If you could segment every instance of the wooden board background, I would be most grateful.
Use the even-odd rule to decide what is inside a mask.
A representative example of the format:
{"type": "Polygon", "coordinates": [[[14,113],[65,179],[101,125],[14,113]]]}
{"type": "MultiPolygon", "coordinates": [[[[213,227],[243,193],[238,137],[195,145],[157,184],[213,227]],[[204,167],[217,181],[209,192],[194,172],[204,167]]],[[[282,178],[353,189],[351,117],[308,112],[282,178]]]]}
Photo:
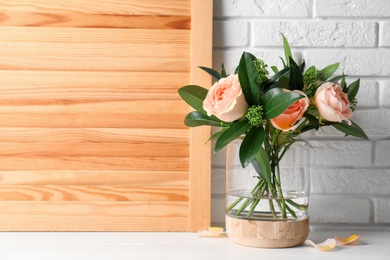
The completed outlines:
{"type": "Polygon", "coordinates": [[[89,1],[69,0],[0,0],[0,230],[7,231],[196,231],[210,223],[210,146],[205,145],[210,129],[187,129],[182,122],[190,108],[178,97],[177,88],[189,84],[210,85],[210,78],[199,70],[197,66],[211,66],[212,0],[93,0],[89,1]]]}

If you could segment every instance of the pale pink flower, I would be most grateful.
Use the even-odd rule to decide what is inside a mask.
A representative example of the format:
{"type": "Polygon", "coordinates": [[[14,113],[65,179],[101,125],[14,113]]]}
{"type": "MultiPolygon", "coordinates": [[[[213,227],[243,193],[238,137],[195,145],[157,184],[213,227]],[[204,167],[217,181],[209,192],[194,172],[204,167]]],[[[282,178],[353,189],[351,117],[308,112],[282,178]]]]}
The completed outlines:
{"type": "Polygon", "coordinates": [[[324,83],[318,88],[314,97],[315,104],[322,118],[323,118],[331,122],[342,122],[343,120],[350,124],[350,120],[348,119],[352,117],[352,112],[348,98],[347,94],[343,92],[341,88],[338,84],[330,82],[324,83]]]}
{"type": "Polygon", "coordinates": [[[243,116],[248,109],[248,105],[246,101],[237,75],[231,75],[225,78],[222,78],[211,87],[203,103],[203,108],[209,116],[213,115],[223,121],[227,122],[231,122],[236,120],[243,116]]]}

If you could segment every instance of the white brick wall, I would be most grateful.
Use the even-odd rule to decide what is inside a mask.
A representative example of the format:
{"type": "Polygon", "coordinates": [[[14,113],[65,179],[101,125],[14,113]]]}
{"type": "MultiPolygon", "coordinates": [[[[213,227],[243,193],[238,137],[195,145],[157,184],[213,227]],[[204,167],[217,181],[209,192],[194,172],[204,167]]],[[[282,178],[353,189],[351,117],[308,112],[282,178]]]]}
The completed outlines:
{"type": "MultiPolygon", "coordinates": [[[[310,205],[311,226],[313,230],[330,230],[336,228],[350,230],[390,230],[390,0],[214,0],[214,38],[213,67],[218,70],[223,62],[228,72],[233,72],[243,51],[248,51],[263,59],[269,64],[281,66],[279,56],[284,56],[280,33],[284,33],[290,42],[294,56],[298,60],[305,60],[308,66],[315,65],[320,68],[336,62],[342,63],[337,73],[343,72],[349,76],[349,82],[361,78],[361,88],[357,97],[359,102],[353,118],[369,135],[370,142],[350,137],[346,138],[340,133],[329,127],[324,128],[318,132],[309,133],[304,136],[310,145],[311,196],[310,205]]],[[[221,151],[213,160],[212,193],[212,221],[214,225],[224,225],[225,152],[221,151]]]]}

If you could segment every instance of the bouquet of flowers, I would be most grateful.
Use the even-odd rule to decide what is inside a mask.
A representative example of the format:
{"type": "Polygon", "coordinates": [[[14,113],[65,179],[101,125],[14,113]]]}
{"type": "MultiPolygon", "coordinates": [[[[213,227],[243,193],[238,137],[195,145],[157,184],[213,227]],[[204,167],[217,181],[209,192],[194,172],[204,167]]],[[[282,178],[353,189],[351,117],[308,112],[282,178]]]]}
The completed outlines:
{"type": "MultiPolygon", "coordinates": [[[[252,214],[253,210],[261,198],[265,196],[277,198],[279,210],[278,217],[274,209],[273,216],[277,218],[286,218],[288,213],[295,218],[294,208],[298,209],[304,205],[299,205],[288,199],[284,199],[280,178],[279,164],[285,153],[302,133],[325,126],[331,126],[344,133],[359,138],[368,139],[363,130],[350,119],[357,104],[356,95],[359,89],[360,80],[347,84],[345,75],[332,77],[340,64],[336,63],[319,70],[314,65],[305,70],[305,62],[299,64],[293,59],[291,50],[287,39],[282,35],[284,45],[285,61],[282,57],[283,68],[279,69],[275,66],[270,67],[274,73],[271,77],[266,63],[262,60],[247,52],[243,52],[238,66],[234,74],[227,75],[223,63],[221,73],[210,68],[200,67],[214,78],[216,82],[209,90],[195,85],[190,85],[180,88],[178,92],[182,99],[195,109],[186,116],[184,121],[186,126],[193,127],[205,125],[221,127],[210,139],[215,139],[214,154],[236,139],[243,138],[239,152],[239,159],[243,168],[252,163],[258,175],[258,182],[252,191],[254,198],[248,199],[242,205],[239,211],[248,208],[248,217],[252,214]]],[[[239,198],[232,206],[245,198],[239,198]]]]}

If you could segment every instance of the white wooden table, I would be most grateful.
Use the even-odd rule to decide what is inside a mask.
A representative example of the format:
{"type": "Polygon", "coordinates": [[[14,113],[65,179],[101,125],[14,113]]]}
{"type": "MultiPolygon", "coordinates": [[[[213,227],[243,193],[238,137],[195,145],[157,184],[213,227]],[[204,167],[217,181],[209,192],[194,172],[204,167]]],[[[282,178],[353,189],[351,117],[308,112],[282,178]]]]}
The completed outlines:
{"type": "MultiPolygon", "coordinates": [[[[103,259],[116,260],[137,260],[141,259],[156,260],[163,260],[167,259],[174,260],[220,260],[281,259],[313,260],[332,259],[355,260],[390,259],[390,232],[362,232],[358,233],[362,238],[359,245],[342,247],[329,252],[322,252],[308,246],[303,246],[285,249],[263,249],[246,247],[233,244],[227,237],[217,238],[198,238],[196,233],[133,233],[129,232],[117,233],[82,233],[78,232],[72,233],[27,233],[23,232],[13,233],[5,232],[0,234],[0,260],[20,259],[27,260],[43,259],[60,260],[64,259],[71,260],[99,260],[103,259]]],[[[348,236],[352,233],[338,232],[329,232],[325,233],[311,233],[309,237],[316,242],[321,242],[330,237],[339,236],[348,236]]]]}

